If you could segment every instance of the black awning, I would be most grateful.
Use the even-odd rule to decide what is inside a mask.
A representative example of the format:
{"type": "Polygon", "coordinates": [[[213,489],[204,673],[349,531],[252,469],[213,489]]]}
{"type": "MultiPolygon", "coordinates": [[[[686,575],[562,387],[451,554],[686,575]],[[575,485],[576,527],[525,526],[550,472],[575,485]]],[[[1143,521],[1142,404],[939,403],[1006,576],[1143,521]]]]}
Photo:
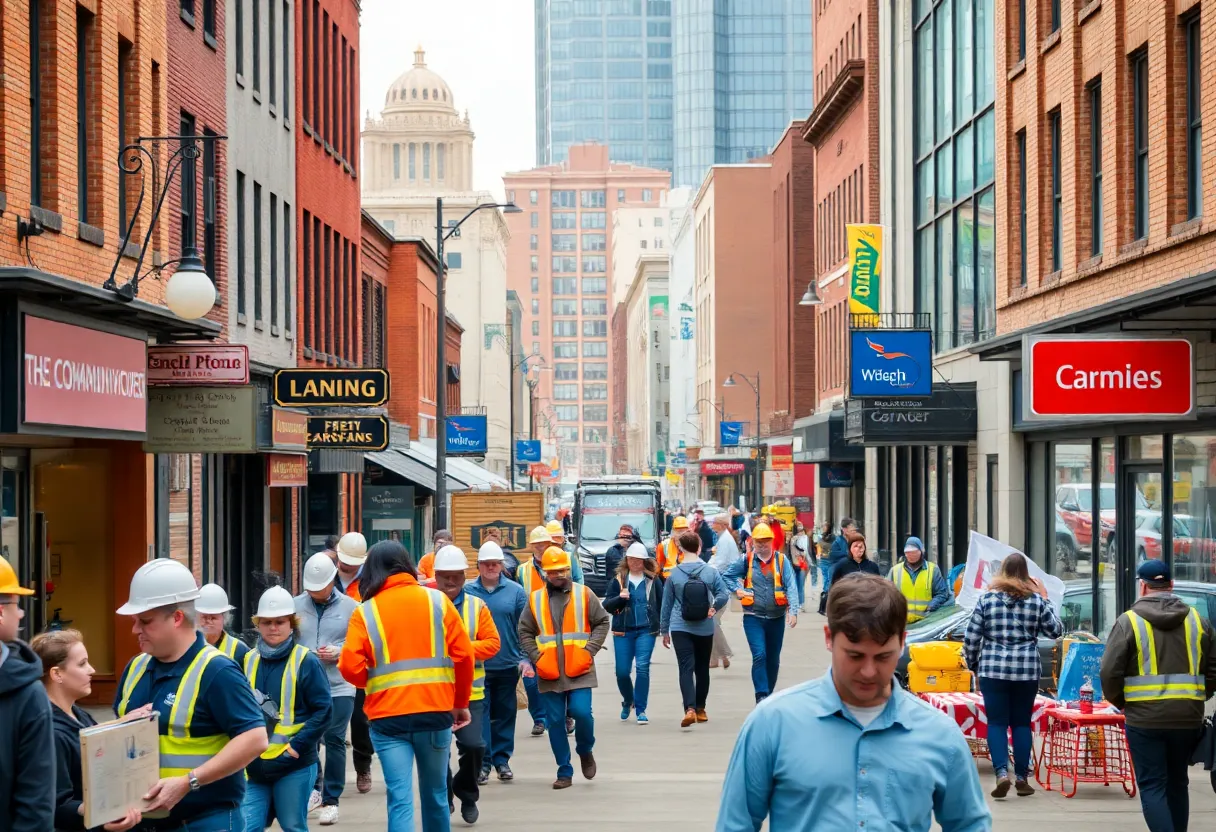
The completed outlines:
{"type": "Polygon", "coordinates": [[[935,383],[929,398],[856,399],[847,401],[845,413],[845,437],[859,447],[920,445],[925,446],[963,444],[976,439],[978,427],[976,387],[974,383],[935,383]]]}
{"type": "Polygon", "coordinates": [[[795,453],[795,461],[816,463],[831,462],[864,462],[865,458],[864,448],[850,444],[845,439],[845,413],[842,409],[812,416],[805,425],[794,427],[794,434],[802,436],[802,451],[795,453]]]}

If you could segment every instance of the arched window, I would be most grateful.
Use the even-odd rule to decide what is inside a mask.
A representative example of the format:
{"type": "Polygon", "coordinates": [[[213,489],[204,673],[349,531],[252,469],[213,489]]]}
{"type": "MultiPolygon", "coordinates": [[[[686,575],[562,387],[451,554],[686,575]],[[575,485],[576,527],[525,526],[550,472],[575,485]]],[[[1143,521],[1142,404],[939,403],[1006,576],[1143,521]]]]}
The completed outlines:
{"type": "Polygon", "coordinates": [[[431,143],[423,143],[423,168],[422,177],[424,181],[429,181],[431,178],[431,143]]]}
{"type": "Polygon", "coordinates": [[[424,88],[422,92],[422,96],[423,100],[428,100],[428,90],[424,88]]]}
{"type": "Polygon", "coordinates": [[[438,89],[434,89],[432,93],[432,99],[438,101],[439,99],[439,93],[438,89]]]}
{"type": "Polygon", "coordinates": [[[417,99],[418,95],[418,91],[415,87],[411,92],[411,96],[413,99],[417,99]]]}
{"type": "Polygon", "coordinates": [[[393,162],[393,176],[394,180],[400,180],[400,163],[401,159],[400,148],[400,144],[396,143],[392,144],[393,162]]]}
{"type": "Polygon", "coordinates": [[[446,145],[441,143],[436,146],[436,155],[437,177],[440,181],[445,179],[445,157],[446,145]]]}

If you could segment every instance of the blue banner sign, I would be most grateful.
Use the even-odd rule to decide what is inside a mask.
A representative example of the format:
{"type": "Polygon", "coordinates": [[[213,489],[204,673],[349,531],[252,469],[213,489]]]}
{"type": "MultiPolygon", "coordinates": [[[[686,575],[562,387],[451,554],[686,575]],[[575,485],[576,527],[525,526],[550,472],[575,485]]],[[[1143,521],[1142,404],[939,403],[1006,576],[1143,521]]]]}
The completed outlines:
{"type": "Polygon", "coordinates": [[[737,446],[740,444],[740,439],[742,434],[743,426],[743,422],[734,422],[720,421],[720,445],[724,447],[737,446]]]}
{"type": "Polygon", "coordinates": [[[516,442],[516,461],[520,463],[541,462],[541,440],[520,440],[516,442]]]}
{"type": "Polygon", "coordinates": [[[488,447],[487,434],[487,417],[483,415],[454,415],[446,417],[446,452],[450,455],[485,455],[488,447]]]}
{"type": "Polygon", "coordinates": [[[854,398],[876,398],[930,396],[932,392],[932,354],[931,335],[928,330],[895,330],[859,329],[850,332],[850,396],[854,398]]]}
{"type": "Polygon", "coordinates": [[[853,463],[847,463],[825,464],[821,462],[818,466],[820,488],[828,489],[833,488],[851,488],[853,484],[853,463]]]}

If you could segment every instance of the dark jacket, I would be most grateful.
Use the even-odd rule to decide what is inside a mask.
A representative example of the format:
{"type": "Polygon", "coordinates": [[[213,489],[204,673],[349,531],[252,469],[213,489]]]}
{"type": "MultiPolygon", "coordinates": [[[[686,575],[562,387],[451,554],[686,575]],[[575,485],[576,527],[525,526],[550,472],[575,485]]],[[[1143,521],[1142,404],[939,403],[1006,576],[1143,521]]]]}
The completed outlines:
{"type": "Polygon", "coordinates": [[[83,779],[82,775],[80,730],[98,724],[89,714],[78,707],[73,706],[71,716],[57,707],[52,706],[56,772],[55,830],[85,830],[84,819],[79,810],[83,797],[83,779]]]}
{"type": "MultiPolygon", "coordinates": [[[[1204,701],[1178,699],[1126,702],[1124,694],[1125,679],[1139,675],[1136,641],[1130,620],[1126,613],[1119,616],[1107,640],[1100,671],[1103,695],[1110,702],[1124,711],[1127,724],[1135,727],[1153,729],[1199,729],[1204,719],[1204,701]]],[[[1159,593],[1140,598],[1130,609],[1151,625],[1156,649],[1158,674],[1187,674],[1189,665],[1184,624],[1191,607],[1173,593],[1159,593]]],[[[1216,691],[1216,646],[1212,624],[1201,618],[1203,630],[1200,640],[1200,661],[1198,672],[1205,677],[1205,694],[1209,699],[1216,691]]]]}
{"type": "MultiPolygon", "coordinates": [[[[291,740],[290,747],[299,755],[296,759],[287,752],[269,761],[258,757],[247,768],[248,777],[255,782],[272,783],[293,772],[312,765],[318,761],[318,744],[329,726],[332,710],[330,686],[323,666],[315,654],[309,652],[301,664],[298,675],[295,699],[295,710],[297,717],[306,716],[305,724],[291,740]]],[[[286,709],[284,703],[279,702],[283,674],[287,664],[287,657],[271,661],[262,659],[259,664],[255,689],[260,690],[276,702],[282,714],[286,709]]]]}
{"type": "Polygon", "coordinates": [[[54,817],[56,784],[51,705],[41,682],[42,662],[30,647],[20,640],[0,644],[0,816],[5,824],[4,832],[45,832],[54,828],[54,817]]]}
{"type": "MultiPolygon", "coordinates": [[[[613,577],[603,603],[604,609],[612,615],[611,629],[614,634],[626,632],[626,614],[630,601],[621,597],[621,585],[619,575],[613,577]]],[[[648,628],[651,635],[658,636],[662,602],[664,580],[659,576],[650,580],[650,589],[648,599],[648,628]]]]}
{"type": "Polygon", "coordinates": [[[848,559],[848,545],[844,534],[842,533],[835,536],[831,544],[828,557],[829,565],[834,566],[838,564],[843,560],[848,559]]]}
{"type": "Polygon", "coordinates": [[[627,549],[627,545],[623,545],[618,541],[611,546],[605,553],[605,575],[614,575],[624,557],[627,549]]]}
{"type": "Polygon", "coordinates": [[[697,529],[697,533],[701,541],[701,549],[700,556],[701,560],[707,562],[712,555],[712,550],[715,544],[714,532],[708,520],[701,523],[697,529]]]}
{"type": "Polygon", "coordinates": [[[861,572],[881,576],[881,572],[876,562],[866,558],[859,563],[851,557],[845,557],[844,559],[836,563],[831,574],[831,584],[835,585],[837,581],[850,574],[861,572]]]}

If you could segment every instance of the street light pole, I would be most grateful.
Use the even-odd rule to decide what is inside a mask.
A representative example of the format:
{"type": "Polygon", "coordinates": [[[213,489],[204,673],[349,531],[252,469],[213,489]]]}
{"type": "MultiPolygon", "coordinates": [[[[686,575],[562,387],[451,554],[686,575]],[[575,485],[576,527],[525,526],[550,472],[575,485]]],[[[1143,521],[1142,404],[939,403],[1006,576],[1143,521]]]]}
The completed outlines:
{"type": "Polygon", "coordinates": [[[514,399],[515,355],[510,355],[509,380],[509,464],[508,475],[510,491],[515,492],[515,470],[516,450],[514,399]]]}
{"type": "Polygon", "coordinates": [[[756,504],[754,508],[758,508],[762,498],[761,492],[762,488],[760,470],[760,448],[761,408],[760,385],[760,374],[757,370],[754,383],[747,375],[732,372],[723,383],[723,387],[729,388],[738,386],[734,379],[738,375],[753,391],[756,398],[756,424],[754,444],[756,449],[755,466],[755,494],[756,504]]]}

